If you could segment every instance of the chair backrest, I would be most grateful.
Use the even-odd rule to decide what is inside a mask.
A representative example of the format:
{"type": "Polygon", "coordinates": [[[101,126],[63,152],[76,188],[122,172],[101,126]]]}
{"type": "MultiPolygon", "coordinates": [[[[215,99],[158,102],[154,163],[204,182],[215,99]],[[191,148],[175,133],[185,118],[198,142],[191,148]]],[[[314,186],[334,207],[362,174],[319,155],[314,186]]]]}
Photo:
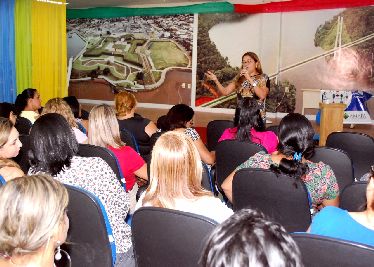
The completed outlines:
{"type": "Polygon", "coordinates": [[[108,149],[101,147],[88,144],[79,144],[79,146],[78,155],[82,157],[98,157],[103,159],[111,168],[120,182],[122,186],[126,189],[126,187],[125,180],[120,167],[117,159],[115,155],[108,149]]]}
{"type": "Polygon", "coordinates": [[[340,207],[351,212],[355,212],[364,210],[366,202],[366,192],[367,182],[355,182],[350,185],[349,185],[345,188],[340,196],[340,207]]]}
{"type": "Polygon", "coordinates": [[[331,167],[337,179],[337,182],[339,186],[340,193],[342,193],[343,189],[348,185],[354,182],[354,178],[352,161],[348,154],[344,151],[339,149],[327,147],[315,147],[315,153],[310,160],[313,162],[317,163],[321,161],[331,167]]]}
{"type": "Polygon", "coordinates": [[[268,127],[267,126],[266,131],[271,131],[275,133],[275,135],[279,136],[278,135],[279,129],[279,125],[272,125],[268,127]]]}
{"type": "Polygon", "coordinates": [[[354,173],[354,177],[358,180],[366,173],[370,171],[370,166],[374,164],[374,139],[370,136],[362,133],[344,132],[332,132],[327,138],[326,142],[326,146],[341,149],[348,153],[353,162],[354,173]]]}
{"type": "Polygon", "coordinates": [[[0,186],[7,184],[6,183],[6,181],[3,177],[3,176],[0,175],[0,186]]]}
{"type": "MultiPolygon", "coordinates": [[[[68,242],[61,247],[69,253],[71,258],[72,266],[88,267],[97,266],[110,267],[114,265],[116,254],[115,245],[113,239],[111,227],[104,207],[96,196],[85,190],[69,185],[65,185],[68,191],[69,196],[68,213],[70,224],[67,240],[68,242]]],[[[69,266],[64,262],[57,262],[57,266],[69,266]]]]}
{"type": "Polygon", "coordinates": [[[123,128],[120,132],[120,136],[122,141],[123,142],[128,146],[132,147],[137,153],[141,153],[139,151],[139,147],[137,142],[133,134],[129,131],[123,128]]]}
{"type": "Polygon", "coordinates": [[[241,142],[237,140],[226,140],[219,142],[216,148],[216,181],[218,186],[220,187],[227,176],[237,167],[242,163],[249,159],[253,155],[261,151],[267,151],[264,147],[258,144],[250,142],[241,142]]]}
{"type": "Polygon", "coordinates": [[[213,120],[208,123],[207,128],[207,147],[209,151],[214,151],[218,142],[218,141],[225,129],[234,127],[234,125],[233,121],[227,120],[213,120]]]}
{"type": "Polygon", "coordinates": [[[318,235],[302,233],[293,233],[292,236],[296,242],[300,250],[303,262],[305,267],[313,267],[318,266],[325,267],[329,266],[350,267],[354,266],[357,267],[363,267],[372,266],[374,259],[374,247],[369,246],[349,241],[346,241],[318,235]]]}
{"type": "Polygon", "coordinates": [[[307,190],[303,182],[286,175],[278,175],[270,170],[253,168],[255,169],[242,169],[236,172],[233,181],[233,206],[235,211],[244,208],[254,208],[258,209],[275,221],[283,225],[288,232],[301,231],[306,231],[311,222],[310,207],[307,190]]]}
{"type": "Polygon", "coordinates": [[[174,266],[183,267],[198,266],[198,262],[204,246],[206,239],[217,224],[216,222],[211,219],[198,215],[180,211],[160,208],[148,207],[138,209],[134,214],[131,225],[134,251],[136,260],[136,266],[140,267],[151,266],[155,267],[160,266],[174,266]]]}
{"type": "Polygon", "coordinates": [[[214,193],[217,193],[215,189],[215,182],[212,175],[211,176],[211,171],[208,167],[203,161],[202,164],[203,168],[202,177],[202,187],[205,189],[210,191],[214,193]]]}

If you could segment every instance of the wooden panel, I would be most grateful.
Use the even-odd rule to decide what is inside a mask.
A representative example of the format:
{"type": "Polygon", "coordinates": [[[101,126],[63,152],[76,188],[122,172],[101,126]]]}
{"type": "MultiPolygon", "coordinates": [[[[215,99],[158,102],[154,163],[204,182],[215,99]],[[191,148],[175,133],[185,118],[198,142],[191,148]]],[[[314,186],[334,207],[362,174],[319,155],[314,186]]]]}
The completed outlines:
{"type": "Polygon", "coordinates": [[[343,122],[344,110],[346,106],[347,105],[338,103],[330,104],[320,103],[319,106],[321,110],[320,134],[319,146],[325,146],[326,141],[327,137],[330,133],[343,130],[343,122]]]}

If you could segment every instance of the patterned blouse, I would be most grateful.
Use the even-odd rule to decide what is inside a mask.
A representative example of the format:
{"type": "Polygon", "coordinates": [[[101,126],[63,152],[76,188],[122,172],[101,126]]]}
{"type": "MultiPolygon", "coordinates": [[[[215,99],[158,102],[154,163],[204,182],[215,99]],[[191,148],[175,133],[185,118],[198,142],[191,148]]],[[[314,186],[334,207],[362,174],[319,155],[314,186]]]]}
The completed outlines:
{"type": "MultiPolygon", "coordinates": [[[[95,157],[83,157],[75,156],[72,158],[70,168],[65,168],[58,174],[54,178],[63,183],[66,184],[82,188],[92,193],[98,197],[102,203],[107,213],[111,226],[116,247],[116,253],[124,253],[132,246],[131,237],[131,227],[125,223],[125,219],[129,210],[129,196],[121,186],[114,173],[110,167],[103,159],[95,157]]],[[[31,169],[28,173],[32,173],[31,169]]]]}
{"type": "MultiPolygon", "coordinates": [[[[257,100],[258,98],[254,93],[254,86],[247,80],[242,76],[238,75],[239,76],[235,77],[234,81],[236,85],[236,91],[239,97],[237,98],[246,97],[255,97],[257,100]]],[[[268,76],[265,74],[260,74],[251,77],[256,86],[263,87],[267,85],[267,81],[269,80],[268,76]]]]}
{"type": "MultiPolygon", "coordinates": [[[[302,178],[306,186],[312,200],[313,207],[315,207],[321,204],[324,199],[328,200],[335,199],[339,194],[339,189],[336,178],[330,166],[323,163],[324,162],[315,163],[311,162],[307,162],[309,169],[308,173],[302,178]]],[[[253,156],[236,168],[236,171],[245,168],[258,168],[269,169],[271,165],[277,165],[271,160],[271,155],[261,151],[253,156]]]]}
{"type": "MultiPolygon", "coordinates": [[[[252,84],[242,76],[239,75],[235,77],[233,81],[235,82],[237,96],[238,106],[240,106],[240,101],[242,101],[244,97],[245,98],[249,97],[254,98],[258,101],[259,106],[261,115],[261,116],[265,122],[266,120],[265,101],[260,100],[258,96],[255,93],[253,84],[252,84]]],[[[270,91],[270,86],[269,77],[265,74],[260,74],[251,77],[256,86],[261,87],[268,86],[270,91]]]]}
{"type": "Polygon", "coordinates": [[[197,131],[193,128],[186,128],[184,132],[184,134],[191,138],[194,141],[198,140],[200,137],[197,131]]]}

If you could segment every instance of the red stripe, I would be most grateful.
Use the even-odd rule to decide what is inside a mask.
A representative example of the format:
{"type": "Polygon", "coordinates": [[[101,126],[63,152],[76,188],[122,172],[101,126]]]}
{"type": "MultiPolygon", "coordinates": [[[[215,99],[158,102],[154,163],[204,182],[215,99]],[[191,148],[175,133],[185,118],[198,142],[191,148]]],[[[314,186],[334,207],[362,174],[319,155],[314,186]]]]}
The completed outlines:
{"type": "Polygon", "coordinates": [[[374,5],[374,0],[290,0],[292,1],[279,2],[275,2],[263,4],[254,5],[234,4],[234,12],[241,13],[269,13],[280,12],[299,11],[314,10],[327,9],[344,8],[374,5]]]}

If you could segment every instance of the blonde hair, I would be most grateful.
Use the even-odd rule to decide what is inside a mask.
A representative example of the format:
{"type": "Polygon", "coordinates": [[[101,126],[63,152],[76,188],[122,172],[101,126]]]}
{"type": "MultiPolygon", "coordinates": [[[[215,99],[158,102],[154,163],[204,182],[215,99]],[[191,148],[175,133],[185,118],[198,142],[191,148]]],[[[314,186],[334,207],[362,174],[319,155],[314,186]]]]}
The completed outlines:
{"type": "Polygon", "coordinates": [[[89,120],[88,143],[94,145],[104,147],[112,146],[113,147],[121,147],[125,145],[121,140],[118,122],[114,110],[111,106],[104,104],[93,107],[89,114],[89,120]]]}
{"type": "Polygon", "coordinates": [[[19,177],[9,181],[3,186],[0,189],[0,255],[11,257],[35,252],[39,249],[47,244],[52,236],[56,235],[60,227],[64,222],[64,216],[68,202],[68,194],[66,189],[61,183],[49,176],[45,175],[35,175],[19,177]]]}
{"type": "Polygon", "coordinates": [[[197,149],[191,140],[182,133],[172,131],[163,134],[157,141],[152,152],[152,158],[150,168],[150,184],[143,200],[143,204],[148,203],[155,207],[174,208],[175,204],[174,200],[177,198],[192,199],[202,196],[211,195],[208,191],[204,190],[201,185],[202,173],[202,163],[197,149]]]}
{"type": "Polygon", "coordinates": [[[72,128],[76,128],[77,126],[76,119],[75,121],[74,115],[69,105],[61,98],[53,98],[48,101],[43,109],[42,115],[50,113],[56,113],[62,115],[67,121],[72,128]]]}
{"type": "Polygon", "coordinates": [[[131,112],[135,107],[137,102],[135,97],[132,93],[125,91],[124,91],[117,93],[115,96],[115,107],[117,116],[124,116],[131,112]]]}
{"type": "Polygon", "coordinates": [[[7,142],[11,131],[14,126],[12,122],[9,119],[0,117],[0,148],[2,148],[7,142]]]}
{"type": "Polygon", "coordinates": [[[4,168],[5,167],[14,167],[20,169],[22,168],[14,161],[10,159],[0,158],[0,169],[4,168]]]}

